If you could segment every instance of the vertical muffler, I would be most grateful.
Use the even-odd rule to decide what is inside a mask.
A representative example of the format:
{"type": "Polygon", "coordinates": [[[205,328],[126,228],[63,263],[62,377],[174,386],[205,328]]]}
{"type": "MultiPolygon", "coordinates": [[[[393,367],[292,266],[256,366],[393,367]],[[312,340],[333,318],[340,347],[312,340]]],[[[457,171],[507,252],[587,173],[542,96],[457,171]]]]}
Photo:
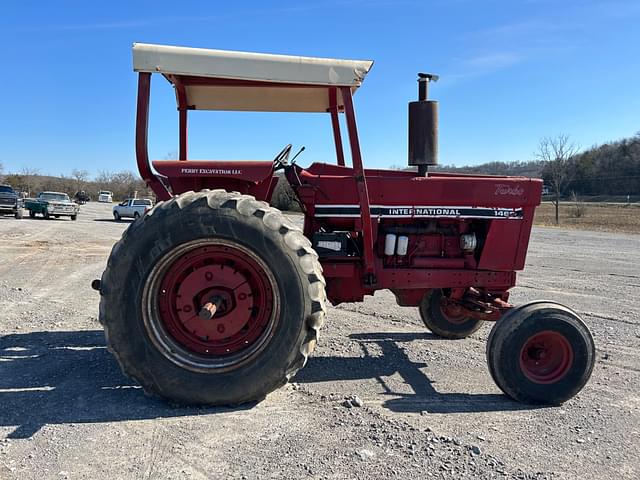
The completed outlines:
{"type": "Polygon", "coordinates": [[[418,73],[418,101],[409,102],[408,135],[408,165],[413,166],[418,166],[418,176],[426,176],[429,165],[438,165],[438,101],[428,100],[428,84],[432,81],[437,81],[439,77],[433,74],[418,73]]]}

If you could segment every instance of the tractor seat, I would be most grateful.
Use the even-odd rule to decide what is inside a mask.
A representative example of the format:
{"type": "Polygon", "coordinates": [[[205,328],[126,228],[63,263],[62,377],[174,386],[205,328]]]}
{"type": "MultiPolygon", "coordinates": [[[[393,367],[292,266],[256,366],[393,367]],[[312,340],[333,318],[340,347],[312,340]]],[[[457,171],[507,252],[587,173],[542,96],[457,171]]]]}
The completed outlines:
{"type": "Polygon", "coordinates": [[[176,160],[156,160],[151,163],[155,170],[159,173],[169,178],[184,177],[202,178],[203,177],[216,177],[231,178],[235,180],[257,183],[266,179],[273,174],[273,161],[223,160],[224,161],[215,160],[188,160],[184,161],[176,160]]]}

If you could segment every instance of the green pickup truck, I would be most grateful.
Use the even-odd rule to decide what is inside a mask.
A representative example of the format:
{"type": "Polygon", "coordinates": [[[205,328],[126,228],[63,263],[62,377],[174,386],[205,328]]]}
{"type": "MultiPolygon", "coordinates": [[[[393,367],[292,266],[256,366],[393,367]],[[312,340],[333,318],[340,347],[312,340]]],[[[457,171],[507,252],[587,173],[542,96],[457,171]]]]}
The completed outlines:
{"type": "Polygon", "coordinates": [[[24,203],[24,208],[28,210],[30,218],[35,218],[36,214],[41,214],[44,218],[49,219],[52,217],[57,218],[64,216],[69,216],[72,220],[76,220],[79,210],[78,204],[71,201],[69,197],[66,193],[54,192],[42,192],[34,199],[26,199],[24,203]]]}

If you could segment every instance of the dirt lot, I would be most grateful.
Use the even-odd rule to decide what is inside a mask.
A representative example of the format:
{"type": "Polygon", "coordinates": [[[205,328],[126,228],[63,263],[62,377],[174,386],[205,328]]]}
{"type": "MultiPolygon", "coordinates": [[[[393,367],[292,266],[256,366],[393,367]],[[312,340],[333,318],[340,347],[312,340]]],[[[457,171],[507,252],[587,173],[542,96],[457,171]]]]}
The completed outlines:
{"type": "MultiPolygon", "coordinates": [[[[562,201],[560,205],[559,213],[561,226],[565,228],[623,233],[640,233],[640,203],[627,204],[622,202],[618,203],[606,202],[578,202],[562,201]]],[[[535,224],[543,226],[555,226],[555,206],[550,202],[546,201],[536,209],[535,224]]]]}
{"type": "Polygon", "coordinates": [[[636,479],[640,477],[640,355],[640,236],[539,228],[534,231],[527,267],[511,299],[517,303],[542,298],[563,302],[581,312],[594,334],[599,353],[593,377],[583,392],[560,408],[532,408],[512,402],[495,387],[485,366],[484,347],[490,324],[465,341],[442,341],[431,336],[421,325],[416,309],[397,307],[390,292],[382,292],[362,303],[332,308],[317,352],[291,384],[272,394],[259,405],[236,409],[176,409],[147,396],[121,373],[107,350],[97,319],[98,294],[89,288],[90,281],[100,276],[110,249],[128,224],[110,221],[110,206],[92,203],[83,207],[78,221],[0,218],[0,479],[327,478],[565,478],[636,479]],[[365,406],[348,408],[341,404],[349,395],[359,395],[365,406]]]}

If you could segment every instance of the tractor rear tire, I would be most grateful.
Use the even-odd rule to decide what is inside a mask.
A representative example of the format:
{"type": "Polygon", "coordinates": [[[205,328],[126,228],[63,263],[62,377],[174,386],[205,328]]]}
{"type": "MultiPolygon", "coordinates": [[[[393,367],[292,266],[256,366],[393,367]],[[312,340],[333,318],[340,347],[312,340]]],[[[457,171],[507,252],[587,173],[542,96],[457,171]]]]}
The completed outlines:
{"type": "Polygon", "coordinates": [[[482,321],[473,318],[448,314],[442,303],[444,292],[440,289],[434,289],[427,292],[422,299],[419,308],[420,315],[425,325],[434,335],[448,339],[462,339],[469,336],[479,329],[482,325],[482,321]]]}
{"type": "Polygon", "coordinates": [[[594,366],[596,353],[593,338],[588,328],[576,313],[564,306],[549,301],[538,301],[522,305],[509,311],[494,325],[488,338],[486,352],[488,368],[492,377],[497,385],[505,394],[522,403],[533,404],[559,405],[576,395],[584,386],[590,377],[594,366]]]}
{"type": "Polygon", "coordinates": [[[304,233],[276,209],[250,196],[218,190],[188,192],[158,204],[142,218],[130,225],[112,251],[100,283],[100,321],[104,327],[108,346],[125,373],[141,384],[147,394],[157,395],[175,404],[202,405],[232,405],[261,400],[269,393],[283,385],[303,366],[316,345],[319,330],[325,319],[325,283],[318,257],[304,233]],[[204,302],[214,302],[217,307],[211,318],[204,319],[197,313],[204,302]]]}

